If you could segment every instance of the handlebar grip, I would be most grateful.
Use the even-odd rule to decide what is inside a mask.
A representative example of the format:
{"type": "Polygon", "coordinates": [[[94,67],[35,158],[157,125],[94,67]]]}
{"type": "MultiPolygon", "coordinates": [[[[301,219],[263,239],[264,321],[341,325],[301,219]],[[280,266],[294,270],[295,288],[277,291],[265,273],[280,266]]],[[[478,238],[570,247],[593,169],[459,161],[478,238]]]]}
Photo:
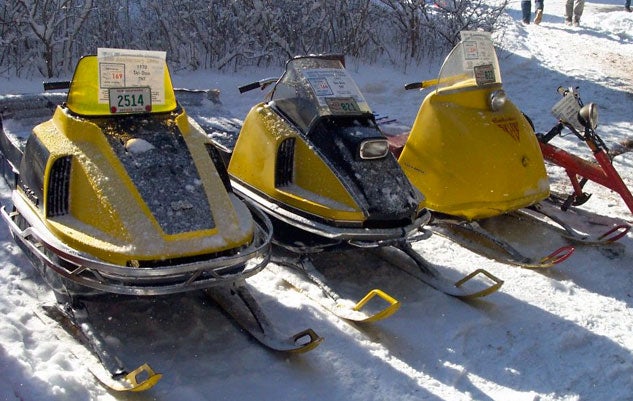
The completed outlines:
{"type": "Polygon", "coordinates": [[[242,93],[255,89],[259,88],[261,86],[260,82],[254,82],[249,84],[241,86],[238,89],[240,93],[242,93]]]}
{"type": "Polygon", "coordinates": [[[417,82],[413,83],[410,83],[405,85],[405,90],[420,89],[424,88],[423,87],[423,82],[417,82]]]}
{"type": "Polygon", "coordinates": [[[70,85],[70,81],[54,81],[50,82],[43,82],[43,86],[45,91],[61,89],[69,89],[70,85]]]}
{"type": "Polygon", "coordinates": [[[558,123],[547,133],[543,135],[539,136],[539,141],[543,143],[547,143],[556,136],[561,134],[562,130],[563,130],[564,126],[562,123],[558,123]]]}

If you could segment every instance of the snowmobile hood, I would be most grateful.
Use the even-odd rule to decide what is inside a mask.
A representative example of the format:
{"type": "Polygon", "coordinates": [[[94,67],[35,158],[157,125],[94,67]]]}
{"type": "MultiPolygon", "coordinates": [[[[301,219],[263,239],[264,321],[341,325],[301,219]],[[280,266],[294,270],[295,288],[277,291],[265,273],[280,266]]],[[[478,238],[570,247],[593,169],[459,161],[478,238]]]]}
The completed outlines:
{"type": "Polygon", "coordinates": [[[489,32],[462,32],[462,40],[447,57],[436,80],[424,82],[422,86],[436,85],[438,89],[426,95],[398,161],[410,180],[426,197],[426,206],[433,211],[465,218],[469,220],[490,217],[533,204],[549,196],[549,184],[542,155],[533,130],[519,109],[507,99],[502,89],[499,65],[489,32]]]}

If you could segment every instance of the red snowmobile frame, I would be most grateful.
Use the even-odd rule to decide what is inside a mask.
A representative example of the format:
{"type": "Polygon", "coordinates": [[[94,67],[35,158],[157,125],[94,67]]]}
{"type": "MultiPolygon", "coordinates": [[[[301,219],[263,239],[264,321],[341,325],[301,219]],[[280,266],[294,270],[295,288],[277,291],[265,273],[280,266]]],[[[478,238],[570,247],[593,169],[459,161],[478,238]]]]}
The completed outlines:
{"type": "MultiPolygon", "coordinates": [[[[597,124],[597,106],[593,103],[583,105],[577,91],[571,88],[569,89],[559,88],[559,92],[565,97],[554,107],[553,112],[559,119],[559,123],[552,128],[547,134],[537,134],[542,152],[545,159],[565,169],[573,188],[573,192],[563,203],[560,209],[565,210],[572,205],[582,205],[592,196],[582,191],[586,181],[590,180],[616,192],[621,196],[628,208],[633,215],[633,196],[612,164],[612,160],[615,155],[610,153],[609,149],[595,131],[597,124]],[[572,154],[549,143],[551,139],[560,134],[566,126],[575,136],[586,143],[598,163],[592,162],[572,154]],[[576,117],[566,118],[557,106],[563,102],[568,104],[562,107],[572,105],[572,110],[566,113],[576,117]],[[573,103],[577,104],[577,109],[573,108],[573,103]]],[[[625,234],[628,230],[620,234],[619,238],[625,234]]]]}

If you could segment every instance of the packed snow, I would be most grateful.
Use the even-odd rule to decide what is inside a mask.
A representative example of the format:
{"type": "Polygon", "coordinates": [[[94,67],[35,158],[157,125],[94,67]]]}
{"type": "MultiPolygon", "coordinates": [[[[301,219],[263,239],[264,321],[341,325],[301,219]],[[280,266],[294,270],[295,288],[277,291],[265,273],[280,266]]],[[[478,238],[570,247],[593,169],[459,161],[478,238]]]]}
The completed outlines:
{"type": "MultiPolygon", "coordinates": [[[[58,340],[36,312],[44,304],[54,303],[53,295],[2,226],[0,230],[0,315],[0,399],[5,400],[301,400],[530,400],[629,400],[633,398],[633,236],[631,232],[609,249],[580,247],[569,260],[549,270],[535,271],[501,264],[474,254],[436,235],[414,246],[433,263],[444,266],[446,275],[457,277],[481,266],[505,281],[500,291],[476,302],[464,302],[438,292],[388,266],[358,253],[332,257],[324,270],[339,291],[356,300],[371,288],[380,288],[403,302],[399,312],[375,324],[354,325],[336,318],[265,270],[248,280],[251,289],[279,330],[290,335],[310,327],[326,340],[310,353],[295,355],[278,354],[262,347],[211,303],[193,294],[97,304],[93,310],[97,326],[130,367],[147,362],[165,377],[148,392],[130,395],[112,393],[102,387],[71,352],[76,343],[58,340]]],[[[547,0],[541,25],[522,25],[519,1],[511,1],[501,30],[494,33],[506,93],[533,120],[538,132],[547,131],[556,121],[549,111],[558,99],[557,86],[578,86],[583,100],[600,105],[599,133],[610,147],[633,137],[633,13],[624,12],[623,0],[599,0],[586,3],[580,27],[565,26],[563,0],[547,0]]],[[[437,60],[403,72],[393,67],[348,63],[348,68],[374,111],[409,127],[426,92],[404,91],[405,83],[434,78],[441,63],[437,60]]],[[[204,71],[173,76],[176,87],[220,88],[223,106],[239,119],[263,96],[258,90],[240,96],[237,86],[282,72],[269,68],[227,74],[204,71]]],[[[594,214],[621,218],[633,223],[633,217],[617,194],[594,184],[586,185],[593,196],[582,208],[594,214]]],[[[0,94],[40,91],[38,82],[13,79],[0,81],[0,94]]],[[[618,155],[614,164],[629,187],[633,189],[633,152],[618,155]]],[[[571,136],[556,139],[556,144],[575,152],[586,152],[584,146],[571,136]]],[[[552,189],[565,191],[567,182],[563,172],[550,167],[552,189]]],[[[552,238],[530,238],[535,249],[549,249],[552,238]]],[[[5,203],[11,195],[2,181],[0,195],[5,203]]]]}

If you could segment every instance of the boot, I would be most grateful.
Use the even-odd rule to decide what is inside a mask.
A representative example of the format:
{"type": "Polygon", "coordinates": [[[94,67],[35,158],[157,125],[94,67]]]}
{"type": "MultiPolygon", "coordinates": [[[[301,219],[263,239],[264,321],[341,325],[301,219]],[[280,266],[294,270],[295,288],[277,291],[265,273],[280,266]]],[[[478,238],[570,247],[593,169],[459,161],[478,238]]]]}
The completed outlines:
{"type": "Polygon", "coordinates": [[[542,9],[537,9],[536,11],[534,20],[534,24],[539,25],[542,19],[543,13],[542,9]]]}

